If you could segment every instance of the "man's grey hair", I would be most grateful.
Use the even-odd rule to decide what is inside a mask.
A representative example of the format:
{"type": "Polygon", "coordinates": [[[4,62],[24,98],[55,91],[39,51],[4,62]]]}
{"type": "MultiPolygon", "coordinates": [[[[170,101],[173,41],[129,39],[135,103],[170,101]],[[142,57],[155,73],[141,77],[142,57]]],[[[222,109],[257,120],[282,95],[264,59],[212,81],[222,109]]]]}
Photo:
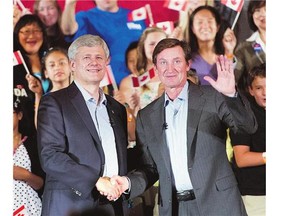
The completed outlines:
{"type": "Polygon", "coordinates": [[[90,47],[101,46],[104,50],[107,59],[108,59],[110,55],[110,52],[108,47],[105,41],[100,37],[95,35],[87,34],[82,36],[81,36],[72,42],[72,43],[68,49],[68,55],[70,60],[75,58],[75,56],[77,53],[79,48],[82,47],[90,47]]]}

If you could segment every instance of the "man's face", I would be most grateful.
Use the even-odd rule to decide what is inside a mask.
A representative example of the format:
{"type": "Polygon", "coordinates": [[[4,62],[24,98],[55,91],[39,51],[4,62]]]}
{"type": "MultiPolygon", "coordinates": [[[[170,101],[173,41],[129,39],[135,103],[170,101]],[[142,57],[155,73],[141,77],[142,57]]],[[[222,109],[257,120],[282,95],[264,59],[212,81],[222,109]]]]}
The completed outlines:
{"type": "Polygon", "coordinates": [[[157,57],[156,67],[156,71],[158,72],[159,77],[161,81],[165,86],[165,88],[175,88],[183,86],[186,82],[187,78],[187,72],[189,69],[189,65],[186,61],[185,59],[185,55],[183,49],[179,46],[177,46],[172,48],[168,48],[159,53],[157,57]]]}
{"type": "Polygon", "coordinates": [[[71,60],[71,68],[74,73],[75,77],[75,81],[76,80],[83,84],[93,84],[100,83],[100,82],[103,78],[106,72],[106,65],[109,64],[109,59],[107,59],[104,51],[102,47],[100,46],[95,46],[93,47],[80,47],[78,50],[77,54],[75,55],[75,59],[71,60]]]}
{"type": "Polygon", "coordinates": [[[111,12],[115,12],[116,9],[117,11],[118,7],[118,0],[95,0],[97,7],[101,10],[111,12]]]}

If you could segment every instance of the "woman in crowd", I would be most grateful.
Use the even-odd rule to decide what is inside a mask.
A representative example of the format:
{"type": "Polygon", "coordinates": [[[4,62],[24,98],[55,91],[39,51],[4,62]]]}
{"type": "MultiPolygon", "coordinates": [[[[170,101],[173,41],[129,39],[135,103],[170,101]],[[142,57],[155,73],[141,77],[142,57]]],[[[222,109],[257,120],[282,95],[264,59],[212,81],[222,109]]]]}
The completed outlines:
{"type": "Polygon", "coordinates": [[[266,62],[266,0],[261,0],[257,1],[250,1],[248,7],[248,20],[250,28],[254,32],[247,40],[240,43],[235,50],[235,55],[237,62],[235,69],[235,77],[239,90],[243,91],[249,95],[246,87],[247,85],[247,80],[248,73],[253,67],[258,66],[266,62]]]}
{"type": "Polygon", "coordinates": [[[221,54],[225,55],[229,58],[233,59],[233,52],[236,45],[236,38],[232,30],[228,26],[227,22],[221,19],[219,12],[213,7],[208,5],[198,7],[194,10],[190,17],[189,22],[190,29],[189,30],[189,41],[192,53],[192,68],[195,69],[201,85],[209,85],[209,83],[203,79],[207,74],[217,79],[216,57],[221,54]]]}
{"type": "Polygon", "coordinates": [[[67,50],[70,44],[70,43],[66,42],[64,38],[64,35],[60,27],[62,12],[62,11],[59,4],[57,0],[35,0],[33,7],[34,13],[39,16],[41,20],[44,24],[45,25],[50,47],[61,47],[67,50]]]}

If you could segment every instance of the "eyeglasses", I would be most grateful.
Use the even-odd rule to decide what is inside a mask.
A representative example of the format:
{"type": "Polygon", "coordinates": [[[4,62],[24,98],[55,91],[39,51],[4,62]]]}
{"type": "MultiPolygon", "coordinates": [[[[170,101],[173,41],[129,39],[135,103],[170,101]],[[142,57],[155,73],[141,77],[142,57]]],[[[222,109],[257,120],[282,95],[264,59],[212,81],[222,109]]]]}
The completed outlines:
{"type": "Polygon", "coordinates": [[[19,31],[21,33],[25,36],[27,37],[28,36],[31,34],[40,35],[42,32],[42,30],[36,29],[35,30],[31,30],[19,31]]]}

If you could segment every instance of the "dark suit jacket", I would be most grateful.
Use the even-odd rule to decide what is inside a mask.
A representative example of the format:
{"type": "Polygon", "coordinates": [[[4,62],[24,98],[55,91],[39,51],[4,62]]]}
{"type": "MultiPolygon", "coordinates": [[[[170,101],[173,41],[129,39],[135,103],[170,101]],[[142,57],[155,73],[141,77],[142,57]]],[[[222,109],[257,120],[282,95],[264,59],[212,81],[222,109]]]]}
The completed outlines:
{"type": "MultiPolygon", "coordinates": [[[[189,84],[187,131],[188,169],[191,181],[195,192],[197,204],[201,215],[206,216],[214,215],[229,216],[234,216],[247,215],[237,185],[235,177],[228,160],[226,153],[226,130],[229,126],[233,131],[244,130],[252,134],[257,128],[257,123],[248,102],[239,96],[236,98],[229,98],[219,93],[210,86],[198,86],[190,82],[189,84]]],[[[169,151],[165,139],[164,114],[164,94],[160,98],[154,101],[138,113],[137,118],[137,144],[143,155],[143,164],[139,170],[128,175],[131,180],[131,197],[137,196],[154,183],[159,178],[159,215],[168,216],[172,215],[172,203],[173,179],[169,156],[169,151]]]]}
{"type": "MultiPolygon", "coordinates": [[[[79,210],[93,208],[95,205],[94,197],[97,201],[97,193],[96,197],[92,195],[92,191],[94,191],[97,180],[102,176],[105,159],[103,150],[95,127],[83,97],[80,91],[73,82],[70,86],[62,90],[44,95],[41,100],[38,113],[38,143],[40,159],[43,169],[46,173],[46,181],[43,198],[43,215],[60,216],[66,216],[69,211],[73,209],[79,210]]],[[[114,132],[118,157],[119,171],[119,175],[125,175],[127,171],[127,116],[125,107],[106,94],[107,100],[107,108],[114,132]]]]}

